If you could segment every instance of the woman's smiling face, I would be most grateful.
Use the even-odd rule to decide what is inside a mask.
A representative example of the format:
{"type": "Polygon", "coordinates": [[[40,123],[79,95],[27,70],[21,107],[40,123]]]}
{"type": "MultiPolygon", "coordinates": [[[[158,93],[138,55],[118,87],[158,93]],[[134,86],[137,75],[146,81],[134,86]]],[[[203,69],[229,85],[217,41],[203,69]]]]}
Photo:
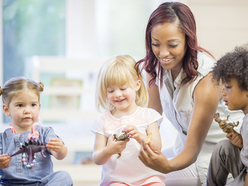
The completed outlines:
{"type": "Polygon", "coordinates": [[[173,22],[175,23],[169,23],[159,24],[153,27],[152,31],[151,32],[151,42],[152,50],[154,54],[159,61],[161,65],[164,69],[171,69],[174,77],[175,78],[180,72],[182,65],[183,58],[185,54],[186,50],[186,39],[185,34],[180,31],[178,25],[178,21],[173,22]]]}

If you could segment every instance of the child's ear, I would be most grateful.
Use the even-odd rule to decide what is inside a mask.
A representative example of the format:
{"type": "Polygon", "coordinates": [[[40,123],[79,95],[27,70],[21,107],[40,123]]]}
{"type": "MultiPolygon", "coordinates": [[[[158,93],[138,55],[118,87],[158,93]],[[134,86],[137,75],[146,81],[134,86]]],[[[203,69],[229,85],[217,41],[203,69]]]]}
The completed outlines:
{"type": "Polygon", "coordinates": [[[136,91],[138,91],[140,89],[141,85],[141,80],[138,80],[136,83],[136,91]]]}
{"type": "Polygon", "coordinates": [[[3,110],[6,116],[10,116],[10,113],[7,105],[5,104],[3,104],[3,110]]]}

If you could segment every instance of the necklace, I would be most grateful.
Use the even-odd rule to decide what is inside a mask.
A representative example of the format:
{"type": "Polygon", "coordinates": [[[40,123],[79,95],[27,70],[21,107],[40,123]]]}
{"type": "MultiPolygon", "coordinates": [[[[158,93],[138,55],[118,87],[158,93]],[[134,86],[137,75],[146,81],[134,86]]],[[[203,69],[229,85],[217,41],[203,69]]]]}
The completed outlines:
{"type": "MultiPolygon", "coordinates": [[[[36,154],[35,152],[34,159],[30,162],[28,162],[26,158],[27,156],[27,154],[26,153],[22,153],[22,162],[24,167],[31,168],[33,167],[36,161],[35,158],[36,158],[36,154]]],[[[22,146],[22,143],[19,144],[22,146]]]]}
{"type": "MultiPolygon", "coordinates": [[[[27,154],[26,153],[22,153],[22,162],[24,167],[28,168],[32,168],[34,165],[36,161],[35,162],[36,154],[35,152],[34,156],[31,158],[33,158],[31,162],[28,162],[26,156],[27,158],[27,154]]],[[[36,129],[35,128],[33,124],[32,126],[32,131],[28,136],[27,138],[32,141],[38,138],[39,136],[39,132],[34,130],[36,129]]],[[[13,127],[13,124],[11,123],[8,125],[13,128],[11,128],[10,128],[12,132],[12,133],[16,133],[15,129],[13,127]]],[[[21,143],[20,142],[20,146],[24,148],[27,148],[21,143]]]]}

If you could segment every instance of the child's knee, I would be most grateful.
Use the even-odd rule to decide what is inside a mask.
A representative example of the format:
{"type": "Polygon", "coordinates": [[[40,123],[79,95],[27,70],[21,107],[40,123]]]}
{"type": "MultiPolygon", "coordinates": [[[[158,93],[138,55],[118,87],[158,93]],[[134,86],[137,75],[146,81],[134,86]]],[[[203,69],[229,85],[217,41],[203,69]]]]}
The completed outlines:
{"type": "Polygon", "coordinates": [[[65,184],[66,182],[67,184],[65,185],[72,185],[73,181],[69,173],[65,171],[57,171],[56,174],[57,177],[63,179],[65,184]]]}
{"type": "Polygon", "coordinates": [[[62,170],[55,172],[59,175],[58,176],[64,177],[68,177],[69,176],[70,178],[70,174],[68,172],[62,170]]]}
{"type": "Polygon", "coordinates": [[[238,148],[234,146],[230,141],[231,140],[226,139],[224,140],[222,140],[216,144],[215,149],[214,147],[214,152],[219,154],[220,155],[225,155],[227,156],[234,153],[235,150],[233,149],[238,148]]]}

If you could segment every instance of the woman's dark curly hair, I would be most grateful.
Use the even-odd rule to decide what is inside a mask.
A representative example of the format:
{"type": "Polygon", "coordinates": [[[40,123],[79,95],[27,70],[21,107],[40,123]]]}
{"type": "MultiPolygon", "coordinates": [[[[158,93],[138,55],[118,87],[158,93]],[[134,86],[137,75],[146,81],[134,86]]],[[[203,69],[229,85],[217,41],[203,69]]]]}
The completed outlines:
{"type": "Polygon", "coordinates": [[[184,57],[182,67],[186,74],[186,77],[183,79],[181,84],[183,85],[194,80],[198,76],[197,67],[198,69],[197,52],[199,51],[203,51],[207,53],[213,57],[208,51],[198,46],[197,38],[196,33],[196,25],[195,21],[194,16],[189,7],[183,3],[177,2],[165,2],[160,5],[150,16],[147,24],[145,37],[146,45],[146,57],[142,59],[137,62],[137,69],[144,61],[144,64],[141,69],[145,69],[146,72],[152,76],[152,78],[148,85],[152,86],[154,84],[157,76],[161,79],[161,86],[162,84],[162,78],[164,73],[164,69],[161,66],[158,60],[154,54],[152,50],[151,43],[151,32],[154,27],[159,24],[169,23],[173,23],[179,19],[179,30],[185,34],[186,40],[187,49],[184,57]]]}
{"type": "Polygon", "coordinates": [[[213,68],[212,74],[213,78],[217,83],[217,84],[222,83],[228,83],[230,80],[230,78],[236,78],[238,83],[239,88],[242,90],[248,90],[248,44],[243,46],[239,46],[234,49],[234,51],[226,53],[225,55],[218,60],[216,64],[213,68]]]}

